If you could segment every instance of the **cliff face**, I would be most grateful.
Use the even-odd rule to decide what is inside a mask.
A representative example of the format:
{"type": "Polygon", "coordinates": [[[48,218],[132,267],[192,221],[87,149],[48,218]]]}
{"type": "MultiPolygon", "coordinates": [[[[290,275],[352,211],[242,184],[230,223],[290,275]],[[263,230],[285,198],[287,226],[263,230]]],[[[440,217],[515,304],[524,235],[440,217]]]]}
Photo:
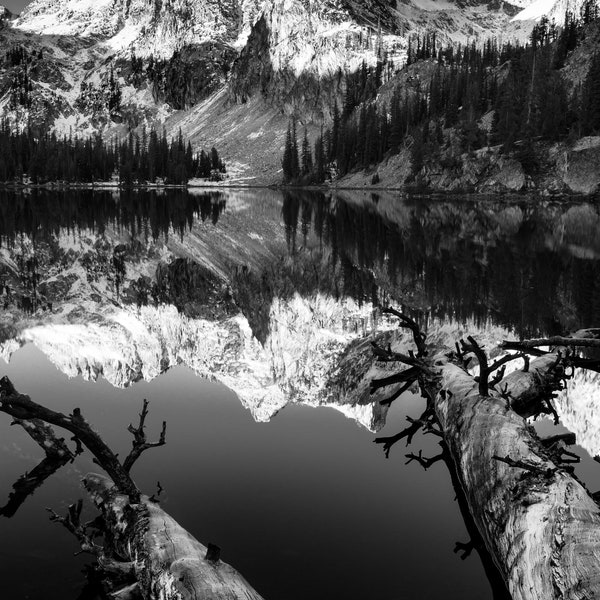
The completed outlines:
{"type": "Polygon", "coordinates": [[[174,0],[167,2],[160,0],[101,0],[93,2],[78,0],[34,0],[14,22],[13,27],[18,30],[47,36],[90,38],[99,38],[115,51],[134,52],[139,55],[151,54],[158,57],[170,57],[175,50],[186,45],[218,40],[232,43],[236,41],[243,17],[239,3],[235,0],[216,1],[212,0],[174,0]]]}
{"type": "Polygon", "coordinates": [[[7,20],[0,32],[0,40],[5,48],[25,48],[23,58],[0,57],[0,114],[23,127],[29,123],[44,130],[85,135],[101,132],[109,137],[126,135],[129,130],[155,126],[174,134],[180,127],[196,146],[218,143],[239,182],[270,183],[281,180],[278,173],[285,129],[292,113],[316,132],[323,121],[328,122],[334,102],[343,100],[342,73],[355,71],[364,61],[371,65],[383,51],[399,65],[405,57],[408,33],[425,30],[437,30],[440,39],[463,41],[503,32],[513,15],[528,3],[433,3],[423,0],[412,0],[395,5],[381,0],[358,2],[346,0],[118,0],[36,0],[14,21],[7,20]],[[108,110],[111,76],[122,94],[119,110],[108,110]],[[24,97],[16,92],[21,83],[29,88],[24,97]]]}

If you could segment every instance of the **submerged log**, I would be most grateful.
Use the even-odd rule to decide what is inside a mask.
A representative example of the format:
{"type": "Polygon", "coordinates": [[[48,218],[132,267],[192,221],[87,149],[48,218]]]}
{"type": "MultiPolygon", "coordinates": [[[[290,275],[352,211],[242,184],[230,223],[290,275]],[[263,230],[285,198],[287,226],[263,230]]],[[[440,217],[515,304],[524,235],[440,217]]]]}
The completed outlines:
{"type": "Polygon", "coordinates": [[[6,505],[0,508],[0,516],[11,518],[15,515],[26,500],[30,496],[50,477],[75,457],[62,438],[58,438],[53,429],[44,422],[38,419],[26,420],[15,419],[12,424],[20,426],[40,447],[45,452],[45,457],[35,468],[21,476],[13,485],[13,490],[6,505]]]}
{"type": "Polygon", "coordinates": [[[550,412],[552,394],[561,387],[566,368],[560,353],[546,354],[526,365],[524,370],[517,371],[495,382],[496,389],[470,374],[465,367],[468,362],[465,354],[474,353],[490,375],[487,359],[479,356],[481,349],[471,339],[454,353],[439,354],[426,361],[427,376],[420,379],[421,389],[436,417],[442,436],[477,528],[513,599],[518,600],[552,600],[600,598],[600,508],[588,491],[572,474],[572,467],[565,464],[563,451],[555,447],[560,440],[541,441],[524,417],[550,412]]]}
{"type": "Polygon", "coordinates": [[[103,515],[111,533],[110,545],[115,552],[134,564],[135,575],[144,598],[158,598],[178,600],[263,600],[260,596],[235,569],[220,559],[213,545],[205,546],[197,540],[157,504],[142,496],[139,504],[131,506],[127,497],[119,493],[109,478],[89,473],[84,479],[84,485],[103,515]]]}

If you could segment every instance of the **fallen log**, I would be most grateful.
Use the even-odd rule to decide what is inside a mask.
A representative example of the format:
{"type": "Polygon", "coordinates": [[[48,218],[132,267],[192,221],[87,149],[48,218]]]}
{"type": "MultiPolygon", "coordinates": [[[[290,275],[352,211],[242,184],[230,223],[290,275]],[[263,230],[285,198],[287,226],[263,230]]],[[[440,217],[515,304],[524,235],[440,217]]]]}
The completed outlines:
{"type": "Polygon", "coordinates": [[[219,550],[214,546],[206,547],[197,540],[157,504],[152,502],[143,495],[138,505],[130,505],[127,497],[119,492],[112,481],[100,475],[90,474],[84,478],[84,485],[96,505],[101,511],[111,533],[110,546],[112,551],[131,563],[143,598],[159,598],[178,600],[194,599],[227,600],[263,600],[260,596],[234,568],[219,559],[219,550]]]}
{"type": "Polygon", "coordinates": [[[419,379],[429,409],[433,411],[472,516],[483,540],[513,599],[535,600],[600,598],[600,508],[588,491],[572,474],[572,466],[565,464],[564,452],[555,449],[556,439],[545,444],[523,418],[550,411],[552,394],[563,385],[567,364],[560,352],[544,355],[517,371],[495,382],[496,389],[480,378],[491,374],[488,362],[473,339],[461,344],[456,352],[437,353],[430,359],[422,358],[428,375],[419,379]],[[466,368],[467,354],[475,354],[482,367],[479,381],[466,368]]]}
{"type": "Polygon", "coordinates": [[[441,369],[440,386],[448,393],[436,395],[435,410],[468,501],[471,512],[481,534],[514,599],[579,599],[600,597],[600,508],[582,484],[560,465],[553,462],[533,429],[498,396],[482,397],[471,376],[455,365],[448,363],[441,369]],[[498,461],[495,456],[509,460],[498,461]]]}
{"type": "Polygon", "coordinates": [[[534,350],[543,347],[565,347],[588,348],[600,348],[600,329],[596,328],[590,329],[581,329],[569,336],[554,336],[547,338],[542,338],[518,341],[504,341],[502,345],[503,349],[520,350],[534,350]]]}
{"type": "Polygon", "coordinates": [[[146,439],[145,424],[148,413],[148,402],[144,401],[137,426],[129,425],[128,430],[133,436],[131,451],[122,462],[84,418],[78,408],[68,415],[54,411],[32,401],[28,396],[18,393],[8,378],[0,379],[0,411],[12,416],[44,450],[47,456],[34,472],[18,481],[7,505],[0,512],[6,516],[13,515],[27,496],[58,468],[82,452],[84,447],[92,453],[95,461],[110,477],[91,474],[84,479],[84,485],[95,503],[101,510],[103,519],[81,523],[82,500],[70,505],[66,516],[61,516],[49,508],[51,520],[62,524],[77,538],[82,552],[91,553],[96,559],[95,575],[104,583],[110,596],[126,600],[140,597],[149,600],[263,600],[235,569],[220,560],[220,550],[215,546],[205,547],[183,528],[152,499],[142,495],[130,474],[131,468],[144,452],[166,444],[166,422],[162,426],[159,441],[152,443],[146,439]],[[75,453],[71,452],[62,438],[58,438],[49,424],[74,433],[75,453]],[[105,538],[101,546],[96,541],[100,534],[105,538]]]}

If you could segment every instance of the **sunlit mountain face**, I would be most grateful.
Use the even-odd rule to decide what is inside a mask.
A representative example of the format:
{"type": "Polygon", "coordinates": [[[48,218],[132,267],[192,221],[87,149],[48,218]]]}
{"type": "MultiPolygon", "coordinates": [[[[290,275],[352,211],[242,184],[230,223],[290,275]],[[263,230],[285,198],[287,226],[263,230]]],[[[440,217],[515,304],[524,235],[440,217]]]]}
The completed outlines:
{"type": "Polygon", "coordinates": [[[185,364],[204,377],[215,378],[233,389],[258,420],[268,420],[289,402],[335,406],[367,427],[377,429],[384,421],[386,411],[369,395],[368,380],[387,366],[374,366],[368,336],[381,335],[400,345],[410,339],[376,309],[384,303],[411,308],[437,342],[449,345],[468,332],[492,344],[503,338],[561,333],[597,323],[600,310],[596,293],[600,246],[595,234],[599,218],[597,207],[588,204],[543,201],[474,199],[436,200],[367,194],[329,194],[245,190],[224,192],[34,192],[0,198],[2,355],[7,358],[24,343],[34,342],[63,372],[92,379],[102,376],[118,387],[153,378],[176,364],[185,364]]]}

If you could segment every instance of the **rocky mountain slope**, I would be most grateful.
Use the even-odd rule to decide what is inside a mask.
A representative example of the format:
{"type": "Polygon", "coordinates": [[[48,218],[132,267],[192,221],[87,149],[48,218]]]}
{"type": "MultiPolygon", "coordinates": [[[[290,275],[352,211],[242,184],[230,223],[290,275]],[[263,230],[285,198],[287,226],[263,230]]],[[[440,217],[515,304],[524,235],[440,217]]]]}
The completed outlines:
{"type": "MultiPolygon", "coordinates": [[[[440,39],[463,41],[495,35],[511,36],[509,22],[527,5],[528,1],[455,3],[449,1],[413,0],[402,2],[334,0],[150,0],[35,0],[14,20],[4,20],[0,32],[5,55],[0,57],[0,114],[23,127],[26,123],[63,134],[123,136],[130,130],[154,126],[175,134],[180,127],[196,146],[217,143],[241,181],[268,182],[279,181],[278,169],[285,128],[292,113],[315,129],[329,120],[332,104],[343,97],[342,73],[355,71],[364,61],[372,65],[383,52],[401,66],[406,51],[408,34],[425,30],[437,30],[440,39]],[[118,93],[118,109],[113,108],[118,93]]],[[[514,35],[522,35],[532,24],[521,20],[514,35]]]]}

